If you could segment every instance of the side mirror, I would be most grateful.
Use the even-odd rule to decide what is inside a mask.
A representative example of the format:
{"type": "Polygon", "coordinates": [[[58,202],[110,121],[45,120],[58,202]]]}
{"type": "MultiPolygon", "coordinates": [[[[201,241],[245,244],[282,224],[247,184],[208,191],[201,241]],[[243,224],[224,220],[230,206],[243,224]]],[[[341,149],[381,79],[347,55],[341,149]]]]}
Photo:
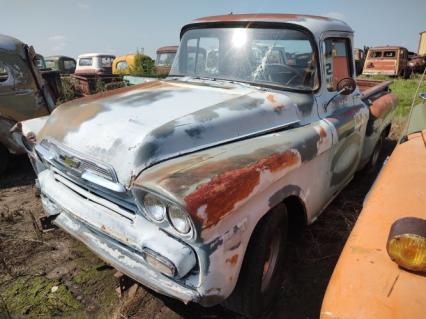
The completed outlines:
{"type": "Polygon", "coordinates": [[[424,100],[426,100],[426,92],[422,92],[424,93],[420,93],[419,96],[421,98],[424,100]]]}
{"type": "Polygon", "coordinates": [[[340,94],[344,95],[348,95],[352,94],[355,90],[357,85],[356,84],[355,80],[351,78],[344,78],[337,83],[337,88],[336,88],[339,93],[340,94]]]}
{"type": "Polygon", "coordinates": [[[340,95],[344,95],[346,96],[351,94],[355,91],[357,86],[356,81],[351,78],[345,78],[341,80],[337,83],[336,91],[337,90],[336,94],[325,104],[324,109],[326,112],[328,107],[328,106],[336,97],[340,95]]]}

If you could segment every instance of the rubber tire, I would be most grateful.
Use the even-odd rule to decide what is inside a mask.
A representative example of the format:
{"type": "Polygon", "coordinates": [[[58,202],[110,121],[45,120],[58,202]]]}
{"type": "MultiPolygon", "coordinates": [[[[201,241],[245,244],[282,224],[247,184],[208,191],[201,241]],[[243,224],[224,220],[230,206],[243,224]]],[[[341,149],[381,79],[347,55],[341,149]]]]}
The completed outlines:
{"type": "Polygon", "coordinates": [[[5,146],[4,146],[0,144],[0,176],[6,170],[9,160],[9,153],[5,146]]]}
{"type": "Polygon", "coordinates": [[[256,227],[253,233],[247,249],[237,284],[233,292],[223,304],[227,308],[233,311],[244,315],[250,318],[257,318],[267,310],[271,306],[278,295],[283,281],[286,252],[286,247],[288,228],[287,210],[284,204],[280,204],[265,215],[256,227]],[[276,266],[268,287],[264,293],[261,292],[261,283],[268,245],[272,239],[274,233],[279,230],[281,231],[281,238],[279,251],[276,266]]]}
{"type": "Polygon", "coordinates": [[[411,69],[407,68],[405,68],[403,72],[403,79],[405,79],[406,80],[410,78],[412,73],[411,69]]]}
{"type": "Polygon", "coordinates": [[[379,162],[379,159],[383,149],[383,146],[385,138],[384,133],[382,133],[379,138],[372,154],[368,163],[367,164],[366,168],[368,172],[374,172],[376,169],[379,162]]]}

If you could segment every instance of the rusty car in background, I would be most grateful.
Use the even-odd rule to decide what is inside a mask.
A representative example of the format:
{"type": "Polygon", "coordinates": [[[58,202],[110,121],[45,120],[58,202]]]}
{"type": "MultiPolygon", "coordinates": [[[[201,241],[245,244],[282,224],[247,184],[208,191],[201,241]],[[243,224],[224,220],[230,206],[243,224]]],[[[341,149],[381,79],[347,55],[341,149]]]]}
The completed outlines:
{"type": "Polygon", "coordinates": [[[62,75],[69,75],[74,73],[76,68],[76,60],[70,57],[64,56],[49,56],[45,58],[45,62],[47,67],[53,70],[60,71],[58,72],[62,75]]]}
{"type": "Polygon", "coordinates": [[[39,56],[37,56],[33,48],[15,38],[4,35],[0,35],[0,174],[5,170],[11,154],[18,154],[25,153],[25,149],[11,137],[10,131],[17,122],[48,115],[54,109],[57,95],[50,89],[58,84],[56,83],[47,83],[44,79],[38,67],[39,56]]]}
{"type": "Polygon", "coordinates": [[[71,77],[76,93],[82,95],[89,95],[103,90],[105,86],[114,82],[121,82],[123,78],[119,75],[114,75],[112,72],[112,64],[115,57],[114,55],[103,53],[88,53],[77,56],[77,65],[74,73],[71,77]]]}
{"type": "Polygon", "coordinates": [[[156,69],[156,73],[159,75],[163,75],[167,76],[168,75],[172,65],[177,52],[178,46],[166,46],[157,49],[156,54],[157,54],[155,62],[156,69]]]}
{"type": "Polygon", "coordinates": [[[413,109],[406,131],[382,170],[365,200],[364,206],[339,258],[326,292],[321,311],[321,319],[359,319],[392,318],[396,319],[415,318],[424,318],[426,311],[426,191],[425,185],[426,177],[426,100],[413,109]]]}
{"type": "Polygon", "coordinates": [[[419,55],[414,53],[410,55],[409,56],[408,66],[409,68],[411,73],[423,73],[423,72],[426,67],[426,55],[419,55]]]}
{"type": "Polygon", "coordinates": [[[369,48],[365,61],[363,70],[362,75],[376,75],[399,76],[407,78],[411,75],[410,70],[408,66],[408,51],[406,48],[398,46],[386,46],[382,47],[377,47],[369,48]]]}
{"type": "Polygon", "coordinates": [[[323,17],[286,14],[237,14],[199,18],[182,28],[180,45],[168,79],[123,88],[65,103],[54,112],[40,130],[31,134],[37,139],[27,140],[28,153],[36,171],[45,212],[54,223],[84,243],[98,255],[123,273],[158,292],[181,300],[211,306],[221,303],[233,310],[255,318],[271,304],[282,283],[288,230],[312,223],[336,195],[350,182],[356,171],[367,165],[375,166],[383,139],[389,132],[397,98],[389,90],[389,81],[354,81],[353,31],[345,22],[323,17]]]}
{"type": "Polygon", "coordinates": [[[355,68],[357,76],[361,74],[364,66],[365,58],[365,52],[364,50],[359,48],[355,48],[354,51],[355,68]]]}

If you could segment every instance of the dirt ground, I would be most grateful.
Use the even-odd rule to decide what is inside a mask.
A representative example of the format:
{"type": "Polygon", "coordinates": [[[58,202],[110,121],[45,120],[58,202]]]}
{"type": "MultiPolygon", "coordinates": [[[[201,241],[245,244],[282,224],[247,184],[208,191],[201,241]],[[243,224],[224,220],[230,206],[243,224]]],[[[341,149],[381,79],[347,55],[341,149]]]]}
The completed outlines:
{"type": "MultiPolygon", "coordinates": [[[[0,178],[0,318],[44,317],[95,318],[240,318],[220,307],[206,309],[196,305],[185,306],[180,302],[157,294],[140,286],[136,286],[126,291],[120,298],[116,290],[119,280],[115,275],[116,271],[101,261],[81,244],[57,228],[42,234],[38,220],[43,214],[40,200],[34,194],[34,176],[31,166],[25,157],[19,157],[14,159],[6,175],[0,178]]],[[[278,300],[266,318],[318,318],[322,300],[327,284],[339,255],[361,209],[363,200],[378,173],[368,174],[361,172],[329,206],[312,226],[307,227],[302,234],[289,243],[289,256],[285,280],[282,285],[278,300]]],[[[382,159],[391,153],[396,143],[397,131],[386,141],[382,159]]]]}

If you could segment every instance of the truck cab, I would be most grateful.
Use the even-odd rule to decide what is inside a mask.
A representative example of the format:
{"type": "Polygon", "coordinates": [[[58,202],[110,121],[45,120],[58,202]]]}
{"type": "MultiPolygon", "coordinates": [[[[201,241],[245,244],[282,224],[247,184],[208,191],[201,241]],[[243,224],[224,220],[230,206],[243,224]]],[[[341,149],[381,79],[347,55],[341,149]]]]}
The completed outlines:
{"type": "Polygon", "coordinates": [[[273,301],[283,279],[288,231],[313,222],[328,204],[349,182],[357,170],[376,162],[381,142],[389,130],[397,97],[388,91],[390,82],[356,82],[353,54],[353,31],[345,22],[323,17],[287,14],[234,14],[196,19],[182,28],[180,45],[168,78],[68,102],[59,108],[36,135],[36,139],[29,152],[37,172],[45,212],[59,226],[83,242],[98,255],[125,274],[160,293],[188,302],[209,306],[220,304],[251,317],[258,317],[273,301]]]}
{"type": "Polygon", "coordinates": [[[75,72],[76,66],[76,60],[70,57],[64,56],[49,56],[45,58],[45,59],[47,67],[60,72],[61,75],[67,75],[72,74],[75,72]]]}
{"type": "Polygon", "coordinates": [[[156,58],[155,62],[156,72],[159,75],[163,75],[167,76],[168,75],[172,65],[177,52],[178,46],[164,46],[166,47],[161,47],[157,49],[156,54],[156,58]]]}
{"type": "Polygon", "coordinates": [[[44,80],[40,70],[38,69],[40,58],[35,52],[33,48],[15,38],[4,35],[0,35],[0,174],[6,169],[10,156],[17,154],[25,154],[25,149],[13,139],[10,132],[17,122],[47,116],[54,108],[57,97],[50,87],[57,87],[54,83],[50,83],[44,80]]]}

